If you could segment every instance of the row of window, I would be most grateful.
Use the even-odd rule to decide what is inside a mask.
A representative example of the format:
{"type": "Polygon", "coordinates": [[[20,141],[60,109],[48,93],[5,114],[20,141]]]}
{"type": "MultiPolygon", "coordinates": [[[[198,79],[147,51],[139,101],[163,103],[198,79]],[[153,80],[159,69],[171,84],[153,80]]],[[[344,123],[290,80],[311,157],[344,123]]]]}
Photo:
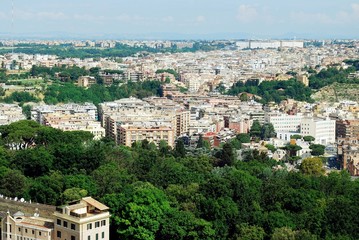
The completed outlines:
{"type": "MultiPolygon", "coordinates": [[[[57,231],[57,238],[61,238],[62,234],[61,235],[61,231],[57,231]]],[[[76,237],[75,236],[71,236],[71,240],[76,240],[76,237]]]]}
{"type": "MultiPolygon", "coordinates": [[[[99,235],[100,234],[96,233],[95,238],[95,240],[99,240],[99,235]]],[[[101,234],[101,238],[104,239],[105,237],[105,232],[102,232],[101,234]]],[[[91,236],[89,234],[88,239],[89,240],[91,240],[91,236]]]]}
{"type": "MultiPolygon", "coordinates": [[[[57,219],[57,225],[62,226],[66,228],[68,228],[68,223],[67,221],[63,221],[63,222],[59,219],[57,219]]],[[[72,230],[76,230],[76,225],[72,223],[71,222],[70,226],[72,230]]]]}
{"type": "MultiPolygon", "coordinates": [[[[99,221],[95,222],[95,228],[97,228],[101,226],[105,226],[106,224],[106,220],[102,220],[101,222],[99,221]]],[[[88,223],[90,224],[87,224],[87,230],[93,229],[92,228],[92,223],[88,223]]]]}

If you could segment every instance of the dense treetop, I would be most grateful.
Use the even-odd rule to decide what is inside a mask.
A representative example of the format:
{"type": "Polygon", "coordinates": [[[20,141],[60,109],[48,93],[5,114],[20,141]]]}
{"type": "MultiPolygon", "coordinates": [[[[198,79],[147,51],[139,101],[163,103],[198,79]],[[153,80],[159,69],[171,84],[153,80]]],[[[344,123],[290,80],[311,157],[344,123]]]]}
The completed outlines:
{"type": "MultiPolygon", "coordinates": [[[[352,181],[346,172],[334,172],[324,177],[321,168],[321,160],[308,160],[298,172],[288,172],[284,170],[275,170],[271,167],[279,164],[264,155],[254,152],[246,157],[244,161],[238,161],[232,144],[227,144],[210,154],[191,155],[182,141],[178,141],[174,150],[170,149],[163,141],[158,149],[154,144],[145,142],[134,144],[132,148],[117,146],[106,138],[99,141],[92,140],[91,134],[84,132],[64,132],[29,121],[20,121],[0,128],[1,137],[0,146],[0,193],[10,197],[24,197],[33,201],[49,204],[60,204],[89,194],[111,207],[111,239],[301,239],[358,239],[359,227],[357,198],[359,191],[359,181],[352,181]]],[[[249,136],[242,134],[235,139],[240,142],[249,142],[249,136]]]]}

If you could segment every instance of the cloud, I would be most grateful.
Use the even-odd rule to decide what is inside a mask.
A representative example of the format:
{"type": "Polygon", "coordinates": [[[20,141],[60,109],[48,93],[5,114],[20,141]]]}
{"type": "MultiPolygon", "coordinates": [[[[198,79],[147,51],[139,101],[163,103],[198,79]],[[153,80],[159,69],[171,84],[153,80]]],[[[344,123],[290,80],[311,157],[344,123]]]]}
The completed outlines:
{"type": "Polygon", "coordinates": [[[107,17],[100,15],[81,14],[74,14],[72,17],[74,20],[90,22],[99,22],[109,20],[107,17]]]}
{"type": "Polygon", "coordinates": [[[343,10],[335,13],[335,12],[330,15],[326,13],[319,12],[315,13],[301,12],[291,12],[290,17],[293,22],[302,23],[313,23],[327,25],[341,24],[345,24],[352,23],[358,20],[359,20],[359,4],[353,4],[347,9],[349,10],[343,11],[343,10]]]}
{"type": "Polygon", "coordinates": [[[351,5],[353,13],[355,17],[359,18],[359,4],[353,4],[351,5]]]}
{"type": "Polygon", "coordinates": [[[167,17],[163,17],[161,20],[164,22],[169,23],[174,22],[174,17],[172,16],[165,16],[167,17]]]}
{"type": "Polygon", "coordinates": [[[37,12],[37,16],[41,21],[42,19],[49,20],[65,20],[69,18],[67,15],[61,12],[39,12],[38,14],[37,12]]]}
{"type": "Polygon", "coordinates": [[[254,20],[258,18],[259,14],[257,9],[256,8],[256,7],[249,5],[247,5],[243,4],[239,6],[236,17],[240,22],[249,22],[254,20]]]}
{"type": "Polygon", "coordinates": [[[206,18],[203,16],[197,16],[196,19],[197,24],[198,23],[202,23],[206,21],[206,18]]]}
{"type": "Polygon", "coordinates": [[[328,24],[332,24],[334,23],[334,19],[327,15],[328,14],[320,13],[310,13],[304,12],[300,11],[302,12],[291,12],[290,15],[291,20],[298,23],[313,23],[328,24]]]}
{"type": "Polygon", "coordinates": [[[138,15],[120,14],[122,15],[119,15],[113,18],[116,20],[122,22],[139,22],[147,20],[143,17],[138,15]]]}
{"type": "Polygon", "coordinates": [[[7,19],[8,18],[7,14],[3,13],[5,12],[0,12],[0,19],[7,19]]]}

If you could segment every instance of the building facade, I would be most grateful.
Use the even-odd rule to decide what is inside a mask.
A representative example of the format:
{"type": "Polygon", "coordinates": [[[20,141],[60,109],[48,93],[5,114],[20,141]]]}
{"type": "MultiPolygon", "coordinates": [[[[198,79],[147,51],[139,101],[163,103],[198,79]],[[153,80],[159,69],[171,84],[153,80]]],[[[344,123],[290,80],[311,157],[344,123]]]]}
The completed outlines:
{"type": "Polygon", "coordinates": [[[314,143],[319,144],[326,145],[331,143],[335,143],[336,124],[336,120],[331,120],[328,118],[324,119],[320,118],[308,117],[304,117],[301,122],[301,134],[304,136],[313,136],[315,139],[314,143]]]}
{"type": "Polygon", "coordinates": [[[1,226],[2,230],[1,237],[2,240],[110,240],[109,231],[110,217],[109,208],[101,203],[90,197],[85,197],[80,200],[72,202],[66,206],[57,207],[53,215],[53,219],[42,218],[36,213],[32,216],[26,216],[21,212],[17,212],[12,217],[8,211],[7,215],[2,219],[1,226]]]}
{"type": "Polygon", "coordinates": [[[90,197],[85,197],[80,200],[68,205],[61,207],[57,207],[56,211],[54,214],[55,219],[54,228],[54,239],[57,240],[65,239],[66,240],[109,240],[109,220],[110,216],[109,212],[109,208],[101,203],[90,197]]]}

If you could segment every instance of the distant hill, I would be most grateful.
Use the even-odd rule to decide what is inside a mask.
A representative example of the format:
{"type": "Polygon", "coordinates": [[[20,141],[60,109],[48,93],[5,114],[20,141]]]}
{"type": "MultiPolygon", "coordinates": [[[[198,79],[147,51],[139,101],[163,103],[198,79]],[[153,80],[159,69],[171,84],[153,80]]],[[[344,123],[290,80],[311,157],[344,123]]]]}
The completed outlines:
{"type": "Polygon", "coordinates": [[[319,101],[335,102],[336,101],[344,100],[359,101],[359,84],[337,83],[333,83],[333,84],[326,86],[322,88],[311,96],[314,100],[319,101]]]}

